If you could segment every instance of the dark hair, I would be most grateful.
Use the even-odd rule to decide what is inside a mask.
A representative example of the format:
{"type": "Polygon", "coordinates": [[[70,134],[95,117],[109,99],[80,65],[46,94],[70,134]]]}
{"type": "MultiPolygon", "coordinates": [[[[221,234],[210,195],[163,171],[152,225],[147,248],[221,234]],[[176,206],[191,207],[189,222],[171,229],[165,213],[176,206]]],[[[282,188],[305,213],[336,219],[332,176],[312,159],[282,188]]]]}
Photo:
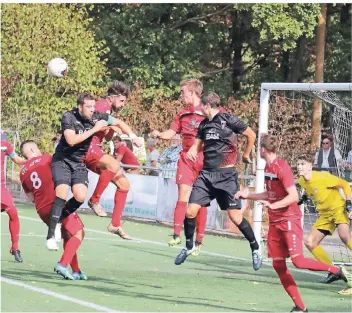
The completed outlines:
{"type": "Polygon", "coordinates": [[[112,83],[108,88],[108,96],[117,96],[122,95],[128,98],[128,97],[130,93],[130,91],[129,86],[117,80],[116,80],[112,82],[112,83]]]}
{"type": "Polygon", "coordinates": [[[129,140],[123,140],[124,143],[125,141],[127,148],[129,148],[133,153],[133,146],[131,141],[129,140]]]}
{"type": "Polygon", "coordinates": [[[277,151],[278,146],[277,139],[276,137],[270,134],[266,133],[265,133],[261,135],[261,147],[265,148],[267,150],[272,153],[276,153],[277,151]]]}
{"type": "Polygon", "coordinates": [[[220,98],[216,93],[212,92],[209,92],[203,96],[202,99],[202,103],[210,105],[211,108],[215,108],[219,107],[221,100],[220,102],[220,98]]]}
{"type": "Polygon", "coordinates": [[[297,161],[299,161],[299,160],[307,162],[312,164],[314,163],[314,159],[311,155],[307,154],[302,154],[298,156],[297,161]]]}
{"type": "Polygon", "coordinates": [[[77,100],[77,105],[84,104],[84,101],[87,100],[95,100],[94,97],[91,93],[85,92],[86,93],[82,93],[78,95],[77,100]]]}
{"type": "Polygon", "coordinates": [[[36,142],[32,140],[26,140],[22,142],[20,146],[20,152],[22,156],[23,154],[23,149],[25,145],[29,143],[33,143],[36,144],[36,142]]]}

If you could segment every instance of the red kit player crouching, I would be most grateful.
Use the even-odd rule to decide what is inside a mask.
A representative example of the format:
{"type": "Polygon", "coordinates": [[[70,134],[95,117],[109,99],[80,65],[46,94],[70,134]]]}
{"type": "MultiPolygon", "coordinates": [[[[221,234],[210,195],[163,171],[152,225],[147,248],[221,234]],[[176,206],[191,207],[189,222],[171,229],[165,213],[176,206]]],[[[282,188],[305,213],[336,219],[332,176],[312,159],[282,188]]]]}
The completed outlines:
{"type": "Polygon", "coordinates": [[[263,134],[261,137],[260,157],[266,160],[265,173],[265,177],[266,191],[261,193],[253,193],[247,194],[243,191],[236,193],[235,198],[242,198],[254,200],[262,200],[263,205],[268,208],[269,216],[269,229],[267,238],[268,252],[268,256],[273,259],[273,266],[278,275],[281,282],[286,291],[293,301],[295,305],[291,312],[308,312],[302,300],[295,281],[286,265],[286,258],[290,257],[294,266],[301,269],[305,269],[315,271],[326,271],[344,280],[350,286],[352,278],[351,275],[345,268],[341,268],[323,263],[310,258],[305,258],[303,252],[303,230],[301,224],[302,213],[299,209],[297,204],[299,197],[294,180],[294,176],[290,167],[285,161],[278,158],[276,154],[278,145],[277,138],[269,134],[263,134]]]}
{"type": "MultiPolygon", "coordinates": [[[[48,155],[42,155],[35,142],[31,140],[27,140],[20,145],[21,153],[27,160],[20,173],[20,179],[24,190],[28,198],[34,203],[39,216],[45,224],[49,225],[50,211],[55,198],[55,192],[51,169],[52,156],[48,155]]],[[[72,213],[66,217],[62,215],[62,233],[64,240],[64,251],[60,260],[55,266],[54,271],[61,275],[66,279],[75,280],[87,280],[87,276],[80,270],[78,263],[78,258],[76,252],[80,245],[84,237],[84,226],[80,218],[77,213],[72,213]],[[67,265],[71,265],[72,273],[67,269],[67,265]]]]}

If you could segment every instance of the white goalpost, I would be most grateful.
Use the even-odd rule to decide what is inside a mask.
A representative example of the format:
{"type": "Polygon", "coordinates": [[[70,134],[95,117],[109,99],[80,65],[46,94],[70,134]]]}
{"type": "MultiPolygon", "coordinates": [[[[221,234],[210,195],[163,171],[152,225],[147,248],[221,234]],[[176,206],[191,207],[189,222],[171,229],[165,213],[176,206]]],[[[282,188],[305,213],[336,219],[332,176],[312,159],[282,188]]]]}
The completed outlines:
{"type": "MultiPolygon", "coordinates": [[[[265,190],[264,172],[265,162],[259,155],[260,134],[270,132],[281,136],[279,142],[286,147],[284,159],[294,168],[297,155],[304,152],[300,150],[305,148],[304,140],[310,140],[311,124],[301,130],[298,122],[305,118],[310,118],[314,97],[320,98],[324,110],[329,112],[331,130],[335,149],[339,150],[343,160],[338,162],[335,174],[346,179],[344,171],[347,154],[352,148],[352,83],[263,83],[261,87],[259,117],[256,178],[255,183],[255,191],[259,193],[265,190]],[[289,142],[295,136],[299,138],[298,144],[293,144],[289,142]]],[[[339,238],[326,238],[323,243],[332,256],[334,263],[352,264],[352,254],[339,238]]],[[[266,238],[263,226],[263,207],[256,200],[254,204],[253,221],[253,229],[258,242],[264,243],[266,238]]],[[[301,207],[304,213],[303,224],[306,234],[318,216],[312,203],[301,207]]],[[[265,251],[265,243],[261,248],[265,251]]]]}

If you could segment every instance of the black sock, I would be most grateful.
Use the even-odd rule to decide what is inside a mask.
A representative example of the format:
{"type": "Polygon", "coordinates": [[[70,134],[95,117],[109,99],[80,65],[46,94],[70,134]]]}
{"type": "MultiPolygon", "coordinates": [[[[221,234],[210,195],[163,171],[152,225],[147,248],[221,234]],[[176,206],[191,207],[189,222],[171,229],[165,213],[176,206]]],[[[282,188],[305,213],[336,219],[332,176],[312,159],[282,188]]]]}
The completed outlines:
{"type": "Polygon", "coordinates": [[[80,202],[78,201],[73,197],[68,201],[67,201],[62,213],[61,217],[61,221],[67,217],[71,214],[75,212],[82,204],[84,202],[80,202]]]}
{"type": "Polygon", "coordinates": [[[49,225],[48,230],[47,239],[53,238],[54,236],[56,226],[61,216],[66,200],[62,199],[56,196],[53,204],[51,208],[49,221],[49,225]]]}
{"type": "Polygon", "coordinates": [[[254,250],[258,250],[259,248],[258,242],[257,242],[253,231],[251,226],[248,221],[247,221],[244,217],[242,221],[239,225],[236,225],[243,234],[248,241],[249,241],[252,252],[254,250]]]}
{"type": "Polygon", "coordinates": [[[186,217],[184,221],[184,231],[186,239],[186,246],[188,250],[192,249],[193,247],[194,234],[196,226],[196,219],[194,218],[188,218],[186,217]]]}

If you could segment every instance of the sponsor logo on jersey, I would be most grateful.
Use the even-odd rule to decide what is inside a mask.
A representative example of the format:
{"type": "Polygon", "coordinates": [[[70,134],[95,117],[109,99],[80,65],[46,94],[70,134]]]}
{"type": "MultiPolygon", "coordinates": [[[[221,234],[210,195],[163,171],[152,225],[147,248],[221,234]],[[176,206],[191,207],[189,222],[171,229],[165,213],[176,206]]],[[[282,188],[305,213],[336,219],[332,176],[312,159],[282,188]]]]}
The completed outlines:
{"type": "Polygon", "coordinates": [[[212,139],[215,140],[219,139],[219,134],[211,133],[207,133],[205,139],[208,140],[212,139]]]}

